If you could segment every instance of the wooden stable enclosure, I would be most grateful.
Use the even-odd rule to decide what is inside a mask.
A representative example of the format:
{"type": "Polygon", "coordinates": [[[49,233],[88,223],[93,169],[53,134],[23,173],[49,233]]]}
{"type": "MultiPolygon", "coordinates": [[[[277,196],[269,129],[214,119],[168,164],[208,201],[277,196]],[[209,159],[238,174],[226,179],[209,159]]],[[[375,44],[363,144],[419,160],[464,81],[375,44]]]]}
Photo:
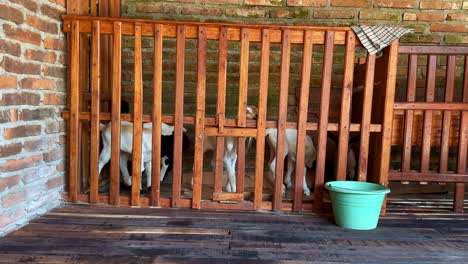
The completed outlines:
{"type": "Polygon", "coordinates": [[[401,163],[390,171],[388,181],[400,181],[451,183],[455,183],[453,206],[454,211],[463,213],[465,192],[464,184],[468,181],[467,171],[468,129],[468,47],[426,46],[399,46],[400,60],[407,60],[408,65],[407,72],[406,96],[398,99],[394,106],[395,118],[392,144],[401,146],[401,163]],[[420,152],[415,158],[415,153],[420,152]]]}
{"type": "Polygon", "coordinates": [[[357,176],[360,181],[387,183],[389,169],[398,42],[385,49],[382,57],[371,55],[367,57],[359,122],[352,122],[351,114],[355,63],[358,59],[354,50],[360,43],[349,27],[322,27],[201,23],[76,16],[65,16],[63,27],[69,38],[70,106],[64,117],[69,121],[69,163],[68,200],[73,202],[100,203],[128,206],[150,206],[202,208],[207,209],[322,211],[327,200],[324,191],[327,133],[332,132],[338,135],[335,179],[345,180],[350,132],[360,134],[357,176]],[[139,184],[132,184],[130,193],[123,191],[120,184],[119,162],[121,121],[133,122],[132,183],[139,183],[143,179],[140,169],[142,154],[143,123],[152,122],[151,192],[143,194],[139,184]],[[277,128],[277,160],[284,161],[285,135],[286,129],[297,129],[297,155],[292,196],[287,199],[281,195],[282,191],[285,163],[276,161],[275,170],[276,177],[270,194],[266,195],[264,186],[267,179],[264,169],[265,153],[265,131],[269,128],[277,128]],[[160,152],[162,122],[174,126],[174,154],[172,180],[169,196],[164,196],[160,176],[161,159],[160,152]],[[100,148],[100,123],[112,122],[112,143],[109,192],[102,192],[98,189],[102,181],[98,172],[98,163],[100,148]],[[132,113],[121,113],[122,83],[122,47],[126,37],[132,37],[133,53],[132,113]],[[235,137],[238,143],[236,171],[237,191],[231,194],[223,189],[223,150],[225,137],[235,137]],[[165,65],[166,39],[175,40],[175,77],[172,86],[174,93],[174,108],[166,115],[163,105],[163,75],[169,69],[165,65]],[[188,115],[184,103],[184,95],[188,93],[185,79],[188,70],[184,67],[188,59],[185,50],[190,40],[196,42],[196,98],[194,115],[188,115]],[[187,180],[182,170],[183,125],[194,126],[193,154],[193,192],[181,192],[187,180]],[[301,62],[297,95],[300,101],[294,107],[297,114],[296,120],[289,119],[290,68],[292,45],[300,45],[301,62]],[[216,71],[216,107],[214,116],[207,116],[207,49],[214,47],[210,41],[216,41],[217,64],[216,71]],[[307,173],[314,176],[312,200],[303,195],[303,175],[306,135],[311,135],[317,152],[315,168],[307,173]],[[216,164],[210,196],[206,196],[203,144],[205,136],[217,136],[216,164]],[[145,114],[142,106],[144,98],[143,38],[150,38],[152,43],[151,92],[152,96],[151,113],[145,114]],[[344,78],[339,85],[339,117],[335,120],[329,119],[335,55],[341,51],[344,59],[340,62],[344,78]],[[226,88],[230,79],[226,77],[231,43],[237,43],[240,51],[238,65],[239,80],[235,100],[226,88]],[[245,142],[247,137],[256,138],[255,165],[251,187],[246,188],[246,153],[245,142]],[[253,89],[249,85],[249,50],[252,44],[258,45],[259,85],[253,89]],[[269,76],[274,44],[278,46],[280,56],[278,90],[272,91],[269,76]],[[311,64],[316,57],[316,50],[320,51],[321,75],[317,93],[311,90],[311,64]],[[101,39],[112,35],[111,64],[103,65],[101,39]],[[252,91],[256,92],[257,120],[247,119],[246,108],[252,91]],[[111,66],[111,84],[103,88],[102,70],[111,66]],[[278,101],[272,111],[268,100],[271,92],[278,93],[278,101]],[[318,98],[317,113],[312,113],[309,99],[314,96],[318,98]],[[82,57],[89,58],[90,73],[83,73],[83,62],[82,57]],[[234,116],[227,113],[226,104],[236,102],[234,116]],[[110,89],[112,98],[102,98],[102,89],[110,89]],[[79,48],[89,40],[90,52],[79,48]],[[270,112],[275,112],[274,118],[266,118],[270,112]],[[87,155],[90,162],[83,162],[87,155]],[[373,86],[378,80],[378,89],[373,86]],[[110,99],[110,105],[103,106],[110,99]],[[315,121],[310,115],[318,117],[315,121]]]}

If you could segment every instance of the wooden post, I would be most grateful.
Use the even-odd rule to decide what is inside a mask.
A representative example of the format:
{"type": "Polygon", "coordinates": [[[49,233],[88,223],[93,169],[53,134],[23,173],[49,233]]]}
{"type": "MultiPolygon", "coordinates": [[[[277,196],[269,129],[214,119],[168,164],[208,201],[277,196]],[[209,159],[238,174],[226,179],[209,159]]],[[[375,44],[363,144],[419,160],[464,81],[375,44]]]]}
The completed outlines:
{"type": "Polygon", "coordinates": [[[70,40],[70,83],[71,87],[70,92],[70,110],[69,133],[69,155],[70,159],[69,176],[69,190],[72,203],[78,201],[78,195],[80,191],[79,170],[79,142],[80,144],[79,136],[79,112],[80,106],[79,85],[79,54],[80,56],[79,47],[80,42],[79,27],[79,21],[73,21],[70,40]]]}
{"type": "MultiPolygon", "coordinates": [[[[142,122],[143,106],[143,84],[142,61],[141,24],[135,22],[134,51],[134,97],[133,118],[133,122],[132,167],[132,183],[131,206],[140,206],[140,186],[142,185],[141,176],[142,152],[142,142],[143,126],[142,122]]],[[[153,168],[157,170],[159,168],[153,168]]]]}
{"type": "Polygon", "coordinates": [[[318,129],[318,143],[316,163],[316,169],[314,193],[314,209],[321,212],[322,206],[324,177],[325,169],[326,149],[328,126],[328,120],[330,99],[331,81],[332,75],[333,57],[334,35],[334,31],[327,31],[326,36],[323,69],[322,80],[322,84],[320,96],[320,109],[318,129]]]}
{"type": "Polygon", "coordinates": [[[290,33],[289,29],[284,29],[282,32],[282,41],[281,62],[280,85],[280,90],[278,112],[277,140],[276,153],[275,181],[274,182],[273,210],[278,211],[282,209],[282,198],[283,180],[284,160],[285,156],[283,151],[285,147],[285,133],[287,118],[287,105],[289,82],[290,58],[290,50],[291,46],[290,41],[290,33]]]}
{"type": "Polygon", "coordinates": [[[303,178],[306,177],[305,164],[305,151],[306,133],[307,121],[308,107],[310,84],[312,53],[312,31],[306,30],[304,33],[304,43],[302,63],[302,73],[299,108],[298,115],[298,124],[296,148],[296,156],[295,179],[294,192],[293,211],[302,211],[303,183],[303,178]]]}
{"type": "Polygon", "coordinates": [[[193,189],[192,208],[199,209],[201,208],[202,185],[203,169],[203,155],[204,133],[205,101],[206,71],[206,43],[207,45],[206,36],[206,27],[199,27],[198,32],[198,48],[197,81],[196,117],[195,124],[195,147],[194,164],[193,189]]]}
{"type": "Polygon", "coordinates": [[[99,154],[100,130],[100,75],[100,25],[100,21],[93,21],[92,45],[91,68],[91,118],[90,159],[90,203],[96,204],[99,200],[98,194],[99,176],[98,166],[99,154]]]}
{"type": "MultiPolygon", "coordinates": [[[[468,148],[468,111],[463,111],[460,118],[459,147],[458,152],[457,169],[457,173],[466,175],[467,152],[468,148]]],[[[455,187],[454,202],[453,207],[455,212],[460,213],[464,211],[464,201],[465,183],[456,183],[455,187]]],[[[468,103],[468,55],[465,56],[464,65],[463,102],[468,103]]]]}
{"type": "Polygon", "coordinates": [[[260,65],[260,83],[258,105],[257,127],[256,158],[254,188],[254,206],[255,210],[259,210],[261,206],[262,202],[263,179],[264,171],[264,156],[265,134],[267,103],[268,89],[269,67],[270,45],[270,35],[268,29],[264,29],[262,32],[261,60],[260,65]]]}
{"type": "Polygon", "coordinates": [[[154,27],[154,55],[153,64],[153,100],[152,123],[152,173],[151,180],[152,184],[151,195],[151,205],[156,206],[160,206],[160,188],[161,146],[161,130],[162,108],[162,64],[163,42],[163,25],[157,23],[154,27]]]}
{"type": "Polygon", "coordinates": [[[182,153],[183,125],[184,84],[185,46],[185,25],[177,25],[176,52],[176,72],[175,95],[174,129],[174,153],[178,153],[178,158],[174,159],[173,164],[173,184],[172,207],[179,207],[181,191],[182,169],[182,161],[183,157],[182,153]]]}
{"type": "MultiPolygon", "coordinates": [[[[440,173],[447,173],[448,168],[449,145],[449,141],[451,122],[452,118],[451,111],[444,111],[443,114],[442,130],[441,137],[440,167],[440,173]]],[[[446,75],[445,96],[445,102],[450,103],[453,101],[455,81],[456,75],[456,56],[452,55],[448,56],[447,63],[446,75]]]]}
{"type": "MultiPolygon", "coordinates": [[[[411,159],[412,141],[412,137],[414,118],[414,110],[407,110],[405,113],[404,136],[403,144],[402,159],[402,164],[401,168],[402,172],[409,172],[411,169],[411,159]]],[[[407,96],[406,101],[411,102],[415,102],[416,91],[417,75],[417,71],[418,61],[417,63],[418,55],[409,55],[408,69],[407,84],[407,96]]]]}
{"type": "Polygon", "coordinates": [[[360,150],[358,166],[358,181],[367,181],[368,160],[369,144],[370,128],[372,108],[372,103],[374,84],[374,76],[376,56],[373,54],[367,56],[366,71],[365,84],[363,98],[363,107],[360,131],[361,132],[360,145],[360,150]]]}
{"type": "Polygon", "coordinates": [[[350,123],[351,105],[351,101],[353,86],[354,63],[355,47],[355,34],[350,31],[347,34],[346,44],[345,63],[345,69],[343,81],[342,100],[341,106],[340,123],[339,133],[338,154],[338,159],[336,171],[337,172],[336,176],[337,180],[343,180],[346,178],[347,166],[347,160],[349,144],[348,145],[349,137],[350,123]]]}
{"type": "Polygon", "coordinates": [[[111,174],[110,197],[110,204],[117,205],[120,203],[120,142],[121,116],[121,32],[122,34],[121,22],[114,22],[113,27],[112,72],[112,113],[111,138],[112,142],[111,151],[111,174]]]}

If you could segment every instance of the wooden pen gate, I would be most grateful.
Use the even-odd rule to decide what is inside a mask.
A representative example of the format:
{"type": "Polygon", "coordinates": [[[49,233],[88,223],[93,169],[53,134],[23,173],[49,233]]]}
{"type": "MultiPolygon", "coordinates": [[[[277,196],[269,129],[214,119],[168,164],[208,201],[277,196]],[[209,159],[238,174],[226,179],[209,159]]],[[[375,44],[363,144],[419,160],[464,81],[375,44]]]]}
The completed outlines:
{"type": "Polygon", "coordinates": [[[398,49],[403,58],[407,58],[408,64],[406,94],[406,98],[395,103],[394,109],[403,113],[404,118],[400,130],[395,131],[396,137],[402,139],[401,166],[389,172],[389,181],[407,181],[424,182],[455,183],[453,209],[457,212],[463,212],[464,206],[465,189],[464,185],[468,182],[467,167],[468,135],[468,47],[444,46],[402,46],[398,49]],[[414,160],[415,144],[419,150],[419,167],[414,165],[418,163],[414,160]],[[431,161],[431,153],[438,152],[438,161],[431,161]],[[449,161],[450,157],[455,158],[454,166],[450,170],[449,161]],[[417,89],[424,91],[424,96],[417,97],[417,89]],[[420,75],[425,76],[425,83],[418,82],[420,75]],[[445,72],[438,70],[444,66],[445,72]],[[417,134],[422,129],[422,134],[417,134]]]}
{"type": "Polygon", "coordinates": [[[376,59],[375,55],[367,56],[362,115],[359,123],[351,123],[351,104],[355,55],[355,48],[359,43],[351,29],[346,27],[317,27],[178,22],[94,17],[64,16],[64,31],[69,33],[70,109],[63,115],[69,122],[69,200],[73,202],[106,203],[117,205],[146,206],[162,206],[246,210],[321,210],[324,199],[323,190],[327,137],[328,131],[336,131],[339,136],[336,176],[339,180],[345,180],[349,132],[359,132],[361,137],[358,165],[359,180],[381,182],[388,174],[398,41],[386,49],[382,58],[376,59]],[[144,122],[152,122],[152,189],[149,196],[141,196],[139,184],[132,184],[131,195],[121,195],[119,165],[120,148],[113,147],[111,153],[109,194],[99,193],[98,165],[100,132],[99,123],[112,120],[112,146],[120,146],[120,122],[124,120],[133,122],[132,182],[139,183],[141,179],[140,165],[142,146],[142,126],[144,122]],[[285,129],[293,128],[298,130],[296,170],[293,201],[284,201],[281,195],[283,178],[284,162],[277,162],[273,196],[271,200],[264,200],[263,195],[265,128],[278,128],[276,157],[284,161],[285,129]],[[163,115],[161,110],[164,39],[168,38],[176,39],[175,106],[174,115],[163,115]],[[174,151],[172,197],[160,197],[160,154],[161,122],[174,125],[174,151]],[[225,114],[226,80],[226,67],[229,42],[240,42],[240,57],[237,119],[227,118],[225,114]],[[134,36],[134,98],[132,114],[122,114],[120,109],[122,78],[122,36],[134,36]],[[195,117],[184,115],[184,80],[185,44],[187,39],[197,39],[197,59],[196,112],[195,117]],[[287,114],[291,44],[303,44],[302,68],[297,122],[289,122],[287,114]],[[260,74],[258,97],[258,120],[246,120],[248,85],[249,43],[261,43],[260,74]],[[207,40],[218,40],[218,66],[216,119],[205,116],[207,40]],[[195,125],[193,180],[193,197],[181,197],[182,160],[176,153],[182,153],[183,124],[195,125]],[[280,86],[277,120],[267,120],[268,77],[270,58],[270,47],[272,43],[281,44],[280,86]],[[153,87],[152,115],[144,115],[141,107],[143,98],[142,63],[142,36],[152,38],[154,42],[153,87]],[[313,49],[317,46],[324,46],[318,122],[308,122],[308,108],[311,66],[313,49]],[[112,80],[112,113],[100,112],[101,64],[101,38],[112,36],[111,64],[112,80]],[[302,179],[305,151],[304,141],[308,130],[318,134],[314,142],[317,150],[313,202],[303,203],[302,179]],[[334,50],[339,46],[344,47],[344,76],[341,88],[341,104],[339,122],[329,122],[330,95],[334,50]],[[237,193],[222,192],[222,159],[225,137],[235,137],[238,143],[237,180],[237,193]],[[205,136],[217,136],[216,164],[213,196],[211,200],[202,199],[203,145],[205,136]],[[245,137],[256,137],[255,175],[253,195],[249,198],[244,196],[245,137]],[[89,85],[84,92],[90,94],[90,110],[83,110],[82,82],[81,57],[89,54],[82,54],[80,47],[83,43],[81,35],[90,36],[90,73],[89,85]],[[83,191],[81,180],[82,162],[80,152],[85,144],[90,144],[90,164],[89,191],[83,191]],[[90,142],[82,142],[81,122],[90,122],[90,142]],[[384,79],[377,92],[381,101],[373,104],[374,74],[377,70],[375,78],[384,79]]]}

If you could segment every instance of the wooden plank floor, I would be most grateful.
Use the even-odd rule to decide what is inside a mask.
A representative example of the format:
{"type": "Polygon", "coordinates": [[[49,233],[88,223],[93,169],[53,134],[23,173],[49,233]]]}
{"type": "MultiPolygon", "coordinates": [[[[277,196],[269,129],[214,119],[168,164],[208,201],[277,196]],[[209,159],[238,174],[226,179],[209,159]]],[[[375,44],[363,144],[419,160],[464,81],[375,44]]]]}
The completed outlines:
{"type": "Polygon", "coordinates": [[[0,263],[209,263],[390,263],[468,263],[468,215],[460,215],[448,214],[443,217],[391,214],[382,219],[378,229],[371,231],[360,231],[346,230],[335,226],[329,216],[321,216],[313,214],[302,214],[271,212],[202,211],[184,209],[120,208],[105,206],[75,205],[65,205],[31,222],[22,228],[0,239],[0,263]]]}

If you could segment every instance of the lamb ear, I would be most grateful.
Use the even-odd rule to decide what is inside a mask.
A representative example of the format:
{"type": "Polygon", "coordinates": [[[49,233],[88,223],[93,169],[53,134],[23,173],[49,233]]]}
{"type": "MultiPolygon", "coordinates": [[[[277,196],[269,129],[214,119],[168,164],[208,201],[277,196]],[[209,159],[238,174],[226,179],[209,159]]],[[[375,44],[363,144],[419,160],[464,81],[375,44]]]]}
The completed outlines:
{"type": "Polygon", "coordinates": [[[183,128],[183,132],[187,132],[187,130],[184,126],[183,128]]]}
{"type": "Polygon", "coordinates": [[[171,126],[164,123],[161,123],[161,134],[164,136],[171,136],[173,134],[174,130],[174,126],[171,126]]]}
{"type": "Polygon", "coordinates": [[[101,123],[99,125],[99,130],[102,131],[106,128],[106,125],[105,125],[101,123]]]}

